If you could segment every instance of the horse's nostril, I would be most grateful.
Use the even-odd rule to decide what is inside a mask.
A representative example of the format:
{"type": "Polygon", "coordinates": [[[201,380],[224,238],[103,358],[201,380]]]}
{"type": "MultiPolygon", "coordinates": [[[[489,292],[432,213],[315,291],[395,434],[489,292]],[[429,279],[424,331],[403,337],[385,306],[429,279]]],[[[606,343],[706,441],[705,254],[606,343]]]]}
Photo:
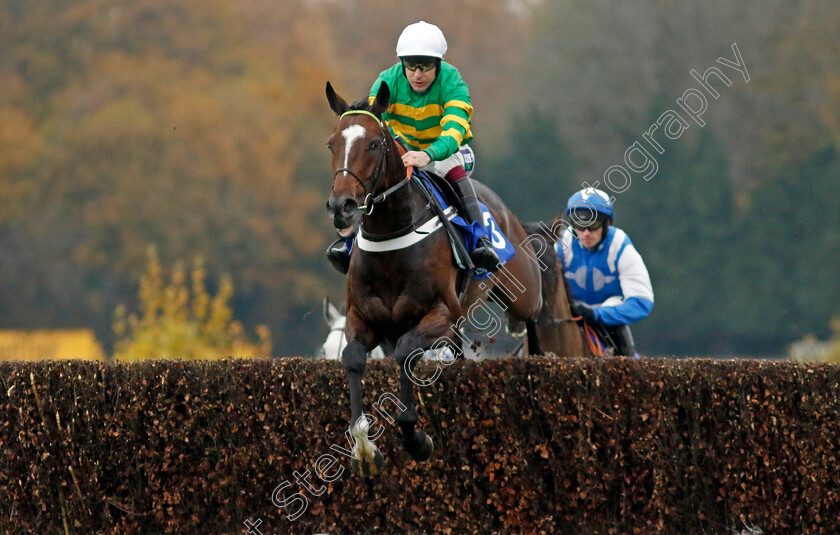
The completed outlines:
{"type": "Polygon", "coordinates": [[[328,200],[326,203],[326,207],[328,214],[332,217],[338,212],[338,208],[336,204],[332,200],[328,200]]]}
{"type": "Polygon", "coordinates": [[[347,216],[351,216],[357,209],[358,205],[355,200],[349,199],[342,204],[341,210],[343,214],[347,216]]]}

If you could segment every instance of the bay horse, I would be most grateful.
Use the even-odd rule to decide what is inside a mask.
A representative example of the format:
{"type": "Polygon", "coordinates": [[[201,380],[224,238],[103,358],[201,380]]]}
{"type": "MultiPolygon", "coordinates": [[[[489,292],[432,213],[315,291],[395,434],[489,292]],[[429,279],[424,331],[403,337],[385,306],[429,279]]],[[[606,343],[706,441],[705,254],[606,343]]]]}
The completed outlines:
{"type": "MultiPolygon", "coordinates": [[[[323,312],[324,318],[330,330],[326,339],[318,351],[316,356],[330,360],[340,360],[342,352],[347,343],[344,330],[346,322],[346,317],[340,309],[331,303],[326,297],[323,302],[323,312]]],[[[451,350],[446,348],[426,351],[423,356],[423,360],[430,360],[448,362],[455,358],[451,350]]],[[[378,346],[368,354],[367,359],[383,359],[385,355],[382,346],[378,346]]]]}
{"type": "Polygon", "coordinates": [[[400,370],[400,398],[402,411],[396,419],[401,430],[403,448],[416,462],[428,460],[434,450],[431,438],[417,428],[414,384],[427,385],[413,374],[416,365],[425,350],[446,345],[459,355],[461,342],[455,334],[465,321],[481,311],[490,297],[511,316],[526,322],[532,352],[539,349],[535,324],[542,307],[541,276],[533,251],[524,252],[527,234],[516,217],[490,188],[476,181],[472,182],[480,200],[488,207],[501,230],[516,249],[516,254],[498,271],[479,284],[469,284],[460,298],[456,290],[459,274],[446,233],[438,227],[418,235],[417,230],[435,222],[427,200],[402,163],[399,147],[381,115],[389,108],[390,88],[383,82],[371,104],[362,100],[350,106],[327,82],[326,95],[330,108],[340,117],[327,143],[332,155],[334,182],[326,207],[340,236],[347,238],[359,235],[369,241],[392,242],[395,237],[411,235],[423,238],[406,247],[383,250],[366,250],[358,244],[354,246],[347,279],[346,335],[348,343],[340,357],[349,381],[351,412],[349,430],[355,446],[350,468],[359,475],[370,476],[380,472],[384,457],[368,436],[372,418],[364,414],[361,381],[366,367],[366,353],[383,343],[392,348],[400,370]]]}
{"type": "MultiPolygon", "coordinates": [[[[562,266],[553,247],[563,228],[562,214],[554,219],[550,227],[541,222],[537,223],[527,223],[523,225],[529,235],[529,242],[534,249],[542,274],[542,284],[543,306],[536,322],[537,335],[542,350],[564,357],[586,357],[594,355],[582,327],[575,320],[572,313],[570,299],[571,291],[562,266]]],[[[517,325],[509,326],[509,330],[521,330],[517,325]]]]}

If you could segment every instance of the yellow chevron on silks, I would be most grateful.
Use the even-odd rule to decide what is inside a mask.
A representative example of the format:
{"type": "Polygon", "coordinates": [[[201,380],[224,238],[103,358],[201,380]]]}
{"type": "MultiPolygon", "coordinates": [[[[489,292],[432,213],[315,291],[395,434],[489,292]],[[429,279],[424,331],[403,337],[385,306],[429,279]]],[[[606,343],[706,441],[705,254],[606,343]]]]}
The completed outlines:
{"type": "Polygon", "coordinates": [[[431,146],[432,142],[421,142],[415,139],[406,136],[402,134],[399,135],[405,143],[410,147],[415,150],[422,150],[427,148],[431,146]]]}
{"type": "Polygon", "coordinates": [[[453,138],[458,144],[459,147],[464,140],[462,133],[456,129],[452,128],[442,132],[441,136],[447,136],[453,138]]]}
{"type": "Polygon", "coordinates": [[[467,113],[468,117],[471,117],[474,109],[472,105],[466,102],[458,100],[453,100],[446,102],[445,107],[450,107],[450,106],[462,109],[467,113]]]}
{"type": "Polygon", "coordinates": [[[441,119],[441,124],[445,124],[449,122],[454,122],[461,126],[466,132],[470,132],[470,126],[468,121],[464,119],[459,116],[452,114],[447,114],[441,119]]]}
{"type": "Polygon", "coordinates": [[[424,139],[433,140],[441,135],[441,129],[440,124],[428,129],[418,131],[415,127],[407,125],[393,118],[392,117],[390,124],[395,131],[405,136],[409,136],[415,140],[424,139]]]}
{"type": "Polygon", "coordinates": [[[431,117],[439,117],[443,115],[444,111],[444,107],[438,104],[431,104],[416,108],[409,105],[395,103],[390,105],[388,112],[393,115],[400,115],[413,118],[417,120],[427,119],[431,117]]]}
{"type": "Polygon", "coordinates": [[[404,67],[400,61],[381,72],[371,88],[368,102],[373,103],[383,83],[387,84],[390,90],[389,103],[386,116],[390,129],[415,150],[425,150],[432,155],[433,160],[442,160],[454,154],[462,144],[471,142],[473,135],[470,123],[473,110],[470,100],[469,89],[457,69],[446,61],[442,61],[433,86],[427,91],[420,93],[414,91],[406,76],[404,67]]]}

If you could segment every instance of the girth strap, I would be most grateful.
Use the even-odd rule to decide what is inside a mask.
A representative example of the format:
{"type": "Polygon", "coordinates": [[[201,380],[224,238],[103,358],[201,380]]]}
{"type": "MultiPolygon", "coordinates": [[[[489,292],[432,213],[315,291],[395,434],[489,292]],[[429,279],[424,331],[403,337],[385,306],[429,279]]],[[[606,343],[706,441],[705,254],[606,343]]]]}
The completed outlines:
{"type": "MultiPolygon", "coordinates": [[[[369,252],[380,252],[393,251],[406,248],[416,244],[443,227],[443,221],[438,217],[434,217],[425,223],[413,230],[398,237],[383,240],[379,241],[375,241],[365,236],[364,231],[360,232],[356,241],[356,246],[361,250],[369,252]]],[[[457,216],[454,208],[450,207],[444,213],[445,217],[449,220],[457,216]]]]}

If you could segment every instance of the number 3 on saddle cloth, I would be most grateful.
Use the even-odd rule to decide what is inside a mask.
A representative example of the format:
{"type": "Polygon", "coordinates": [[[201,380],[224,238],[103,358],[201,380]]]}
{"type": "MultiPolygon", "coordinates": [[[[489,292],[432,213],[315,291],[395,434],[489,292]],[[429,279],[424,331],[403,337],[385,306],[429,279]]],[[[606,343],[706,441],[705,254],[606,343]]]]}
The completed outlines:
{"type": "MultiPolygon", "coordinates": [[[[503,265],[515,255],[515,248],[504,235],[486,205],[479,200],[478,203],[483,215],[484,226],[476,222],[469,224],[456,211],[441,193],[439,187],[424,173],[415,171],[413,178],[417,180],[431,202],[435,202],[440,209],[433,212],[443,214],[460,232],[460,236],[467,258],[463,259],[458,258],[457,247],[452,247],[456,257],[456,264],[463,270],[467,264],[468,255],[476,246],[481,237],[487,236],[503,265]]],[[[406,235],[382,241],[373,241],[365,237],[363,232],[359,233],[355,240],[351,239],[345,240],[348,257],[355,246],[362,250],[373,252],[381,252],[409,247],[444,226],[438,217],[436,217],[406,235]]],[[[481,279],[489,277],[490,272],[482,268],[473,268],[472,278],[481,279]]]]}

